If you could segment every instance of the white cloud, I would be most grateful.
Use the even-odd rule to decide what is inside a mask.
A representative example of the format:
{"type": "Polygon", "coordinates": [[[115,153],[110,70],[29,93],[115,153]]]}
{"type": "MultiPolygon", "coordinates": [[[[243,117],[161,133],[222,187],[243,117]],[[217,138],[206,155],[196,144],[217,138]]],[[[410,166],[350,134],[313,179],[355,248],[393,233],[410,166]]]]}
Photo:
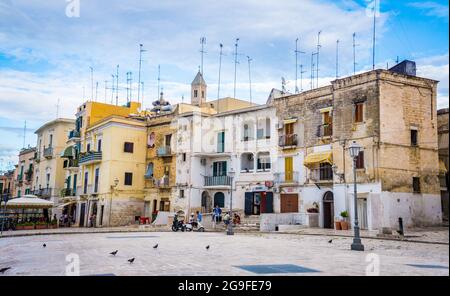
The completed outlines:
{"type": "Polygon", "coordinates": [[[426,1],[424,2],[417,2],[409,3],[409,6],[414,7],[418,9],[423,10],[426,15],[431,16],[448,19],[449,15],[448,5],[443,5],[439,3],[430,1],[426,1]]]}

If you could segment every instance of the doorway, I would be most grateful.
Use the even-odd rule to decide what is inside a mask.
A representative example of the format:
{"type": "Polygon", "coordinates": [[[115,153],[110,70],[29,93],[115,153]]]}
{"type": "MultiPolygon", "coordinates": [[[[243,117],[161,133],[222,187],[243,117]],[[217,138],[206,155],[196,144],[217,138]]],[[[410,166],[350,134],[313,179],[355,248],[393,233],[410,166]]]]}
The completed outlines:
{"type": "Polygon", "coordinates": [[[203,191],[202,194],[201,205],[203,213],[208,213],[212,212],[212,202],[211,197],[207,191],[203,191]]]}
{"type": "Polygon", "coordinates": [[[80,214],[79,227],[84,227],[85,225],[85,211],[86,205],[85,203],[81,203],[80,210],[80,214]]]}
{"type": "Polygon", "coordinates": [[[280,212],[283,213],[294,213],[298,212],[298,194],[281,194],[280,199],[280,212]]]}
{"type": "Polygon", "coordinates": [[[368,225],[367,208],[367,198],[358,198],[357,201],[357,205],[358,217],[360,229],[368,229],[368,225]]]}
{"type": "Polygon", "coordinates": [[[323,199],[323,227],[331,229],[334,228],[334,197],[332,191],[328,191],[324,194],[323,199]]]}

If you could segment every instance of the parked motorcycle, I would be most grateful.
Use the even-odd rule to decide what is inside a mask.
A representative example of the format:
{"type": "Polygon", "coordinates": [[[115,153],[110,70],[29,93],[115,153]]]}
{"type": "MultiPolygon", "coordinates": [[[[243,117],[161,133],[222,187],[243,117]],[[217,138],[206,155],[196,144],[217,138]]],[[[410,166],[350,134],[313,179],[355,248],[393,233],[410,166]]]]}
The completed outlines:
{"type": "Polygon", "coordinates": [[[178,220],[178,216],[176,215],[175,214],[172,226],[172,231],[177,232],[179,230],[181,230],[183,233],[186,229],[186,227],[183,220],[178,220]]]}
{"type": "Polygon", "coordinates": [[[185,230],[190,232],[195,230],[199,232],[204,232],[205,230],[203,225],[199,222],[193,222],[185,224],[184,223],[185,230]]]}

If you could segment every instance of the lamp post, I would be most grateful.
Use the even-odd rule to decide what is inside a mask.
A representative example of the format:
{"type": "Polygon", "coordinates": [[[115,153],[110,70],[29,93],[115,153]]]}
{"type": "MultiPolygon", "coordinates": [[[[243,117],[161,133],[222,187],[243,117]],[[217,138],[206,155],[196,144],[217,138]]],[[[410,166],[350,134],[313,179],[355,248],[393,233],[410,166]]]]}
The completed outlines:
{"type": "Polygon", "coordinates": [[[229,175],[231,184],[230,185],[230,221],[227,228],[227,235],[234,235],[233,228],[233,214],[232,205],[233,187],[233,181],[235,174],[234,170],[232,169],[231,169],[228,174],[229,175]]]}
{"type": "Polygon", "coordinates": [[[353,242],[351,246],[351,250],[360,251],[364,251],[364,245],[361,243],[360,232],[358,217],[357,204],[357,194],[356,171],[356,162],[360,152],[361,152],[363,148],[358,144],[354,141],[350,144],[350,145],[348,149],[353,161],[354,188],[354,235],[353,242]]]}

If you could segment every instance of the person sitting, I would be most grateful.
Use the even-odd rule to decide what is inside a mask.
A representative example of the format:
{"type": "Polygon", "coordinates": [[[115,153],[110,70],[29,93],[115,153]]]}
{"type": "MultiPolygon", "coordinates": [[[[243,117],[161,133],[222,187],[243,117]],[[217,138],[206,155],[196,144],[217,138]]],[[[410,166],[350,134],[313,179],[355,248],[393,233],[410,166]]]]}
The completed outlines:
{"type": "Polygon", "coordinates": [[[196,227],[197,227],[197,223],[196,219],[194,215],[194,213],[191,213],[189,220],[189,222],[192,226],[193,228],[196,227]]]}
{"type": "Polygon", "coordinates": [[[231,217],[229,213],[227,212],[224,217],[223,220],[225,225],[228,225],[230,223],[231,217]]]}
{"type": "Polygon", "coordinates": [[[236,213],[234,213],[233,224],[240,224],[240,220],[241,220],[240,216],[236,213]]]}

